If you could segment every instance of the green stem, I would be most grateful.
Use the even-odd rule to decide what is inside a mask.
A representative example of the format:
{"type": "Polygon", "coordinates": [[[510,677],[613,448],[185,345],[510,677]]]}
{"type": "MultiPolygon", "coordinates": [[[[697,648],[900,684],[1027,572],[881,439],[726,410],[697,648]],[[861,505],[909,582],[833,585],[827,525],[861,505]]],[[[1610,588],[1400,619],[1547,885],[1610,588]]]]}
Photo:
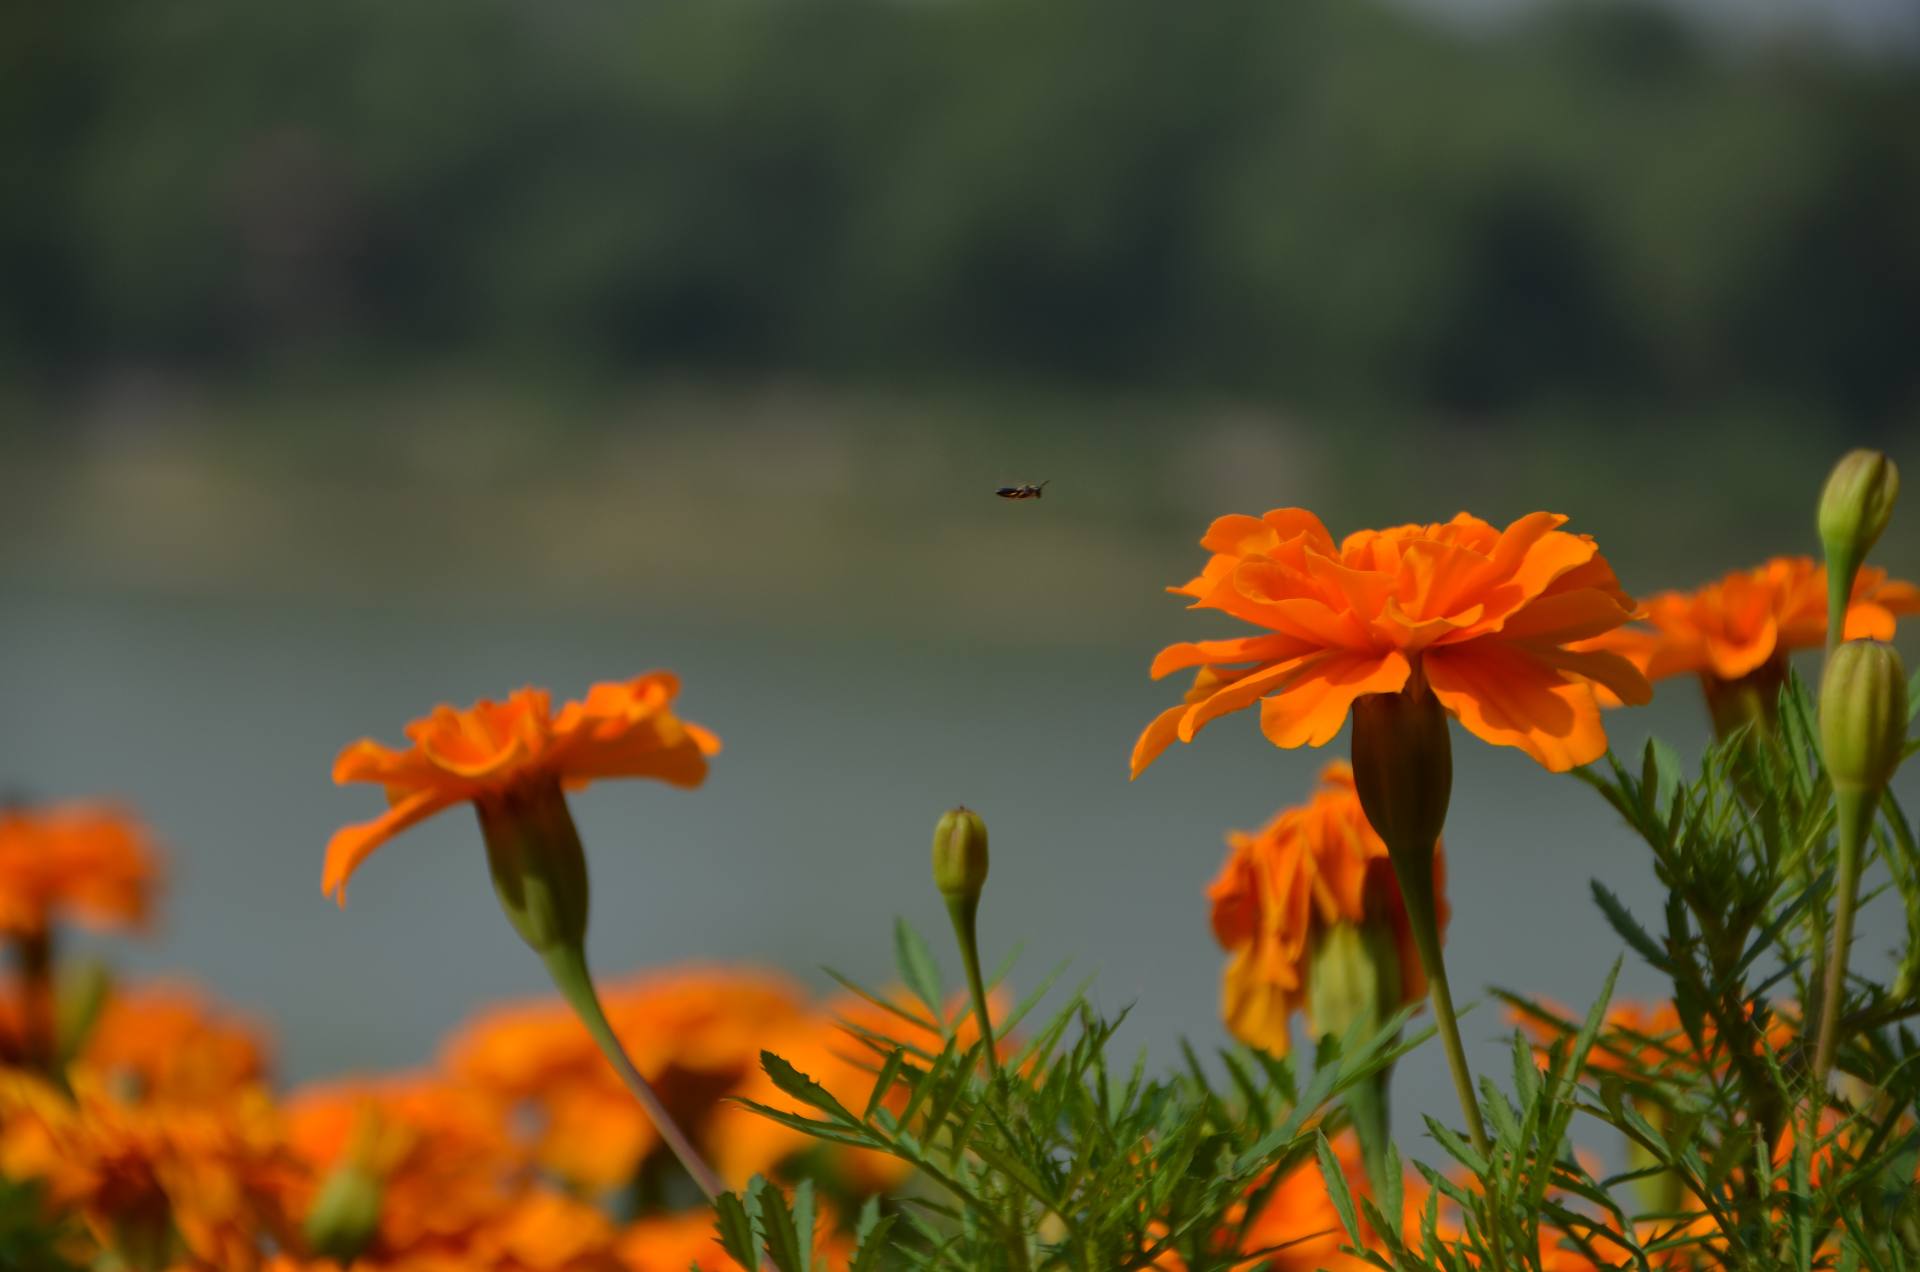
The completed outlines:
{"type": "Polygon", "coordinates": [[[1838,1040],[1838,1028],[1855,914],[1861,855],[1867,830],[1877,799],[1877,793],[1842,787],[1835,791],[1838,832],[1838,853],[1831,944],[1826,963],[1813,1070],[1816,1101],[1822,1094],[1835,1059],[1838,1040]]]}
{"type": "Polygon", "coordinates": [[[976,920],[979,897],[974,896],[949,896],[947,902],[968,983],[974,1014],[979,1026],[990,1072],[997,1075],[1001,1069],[988,1007],[987,993],[981,971],[976,934],[976,920]]]}
{"type": "Polygon", "coordinates": [[[607,1018],[592,981],[581,945],[562,942],[549,947],[542,955],[553,980],[632,1095],[648,1115],[662,1139],[711,1201],[727,1188],[674,1121],[649,1083],[632,1063],[607,1018]]]}
{"type": "Polygon", "coordinates": [[[52,977],[53,956],[51,932],[44,930],[16,936],[14,942],[22,1016],[22,1045],[26,1066],[48,1076],[57,1075],[58,1048],[57,1023],[52,977]]]}
{"type": "Polygon", "coordinates": [[[1857,552],[1835,551],[1834,544],[1828,543],[1827,549],[1828,615],[1826,652],[1830,654],[1843,640],[1846,614],[1851,597],[1854,581],[1862,563],[1861,554],[1857,552]]]}
{"type": "Polygon", "coordinates": [[[1491,1148],[1461,1039],[1437,927],[1433,893],[1432,846],[1423,853],[1389,852],[1402,894],[1411,931],[1427,980],[1436,1020],[1469,1134],[1476,1152],[1491,1166],[1491,1148]]]}

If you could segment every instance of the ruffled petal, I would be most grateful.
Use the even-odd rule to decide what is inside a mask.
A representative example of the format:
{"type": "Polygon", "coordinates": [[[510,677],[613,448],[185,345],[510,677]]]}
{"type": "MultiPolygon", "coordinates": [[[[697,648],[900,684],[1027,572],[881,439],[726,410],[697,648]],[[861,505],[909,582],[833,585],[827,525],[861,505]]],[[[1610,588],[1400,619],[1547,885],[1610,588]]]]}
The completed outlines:
{"type": "Polygon", "coordinates": [[[1411,671],[1408,659],[1396,650],[1381,654],[1330,653],[1309,661],[1283,691],[1262,700],[1262,731],[1277,747],[1322,746],[1340,732],[1355,698],[1367,694],[1396,692],[1404,687],[1411,671]]]}
{"type": "Polygon", "coordinates": [[[1292,636],[1276,634],[1262,635],[1195,642],[1182,642],[1167,647],[1157,655],[1150,669],[1150,678],[1158,680],[1174,672],[1197,666],[1225,663],[1264,663],[1288,660],[1312,651],[1316,645],[1292,636]]]}
{"type": "Polygon", "coordinates": [[[1572,680],[1527,649],[1502,642],[1486,641],[1432,649],[1422,659],[1427,679],[1439,700],[1471,733],[1490,743],[1518,747],[1551,771],[1562,772],[1590,762],[1605,753],[1607,743],[1595,694],[1586,683],[1572,680]]]}

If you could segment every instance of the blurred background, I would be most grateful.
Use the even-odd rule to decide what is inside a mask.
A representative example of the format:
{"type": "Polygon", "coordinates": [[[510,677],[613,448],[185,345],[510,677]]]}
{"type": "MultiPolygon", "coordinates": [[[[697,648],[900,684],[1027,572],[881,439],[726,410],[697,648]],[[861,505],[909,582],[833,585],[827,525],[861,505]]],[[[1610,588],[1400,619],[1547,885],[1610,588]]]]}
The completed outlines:
{"type": "MultiPolygon", "coordinates": [[[[1849,445],[1878,444],[1920,474],[1920,13],[1903,0],[1560,4],[1522,1],[706,0],[702,3],[119,3],[0,8],[0,782],[39,798],[116,794],[146,813],[168,845],[176,877],[155,935],[115,954],[206,981],[274,1026],[292,1077],[423,1062],[449,1026],[489,998],[541,989],[541,972],[496,913],[472,825],[451,814],[380,854],[336,913],[317,886],[326,835],[375,811],[377,794],[328,783],[341,744],[530,681],[565,695],[657,665],[683,673],[685,711],[728,743],[705,790],[608,784],[575,800],[596,876],[592,955],[606,973],[697,958],[888,976],[894,913],[943,935],[926,852],[936,813],[960,800],[985,812],[995,849],[983,930],[996,952],[1024,940],[1021,981],[1068,957],[1159,1059],[1224,1042],[1203,889],[1223,859],[1222,835],[1305,795],[1328,753],[1278,753],[1236,717],[1129,785],[1125,760],[1137,731],[1180,691],[1144,675],[1162,643],[1224,632],[1161,592],[1198,568],[1197,537],[1215,514],[1304,503],[1335,528],[1555,508],[1598,537],[1632,590],[1686,585],[1776,553],[1815,551],[1811,506],[1827,463],[1849,445]],[[1046,479],[1044,500],[1007,504],[995,487],[1046,479]]],[[[1464,998],[1493,983],[1585,1004],[1618,946],[1586,895],[1595,876],[1645,911],[1657,896],[1645,858],[1594,795],[1514,754],[1462,744],[1451,827],[1454,977],[1464,998]]],[[[1614,721],[1619,748],[1657,731],[1695,755],[1706,725],[1691,684],[1614,721]]],[[[1401,1107],[1446,1116],[1451,1097],[1437,1048],[1402,1066],[1401,1107]]],[[[1899,576],[1920,576],[1920,512],[1905,508],[1878,555],[1899,576]]],[[[1871,969],[1900,936],[1897,916],[1868,908],[1862,958],[1871,969]]],[[[1484,1002],[1464,1027],[1493,1069],[1502,1021],[1484,1002]]]]}

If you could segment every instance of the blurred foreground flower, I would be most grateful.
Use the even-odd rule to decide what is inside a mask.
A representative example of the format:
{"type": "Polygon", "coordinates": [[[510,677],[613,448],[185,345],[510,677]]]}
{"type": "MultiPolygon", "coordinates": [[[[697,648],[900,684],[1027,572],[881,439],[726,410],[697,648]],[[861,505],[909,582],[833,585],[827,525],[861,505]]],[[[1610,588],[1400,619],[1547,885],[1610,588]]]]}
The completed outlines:
{"type": "MultiPolygon", "coordinates": [[[[1385,1015],[1426,996],[1426,983],[1384,842],[1367,822],[1354,789],[1352,769],[1337,761],[1324,770],[1319,788],[1306,804],[1281,811],[1258,832],[1229,832],[1229,857],[1208,891],[1216,940],[1231,955],[1223,977],[1222,1005],[1227,1025],[1238,1039],[1278,1056],[1288,1053],[1290,1017],[1304,1006],[1316,1035],[1345,1033],[1345,1022],[1322,1019],[1308,993],[1312,962],[1330,930],[1345,925],[1382,933],[1394,955],[1389,977],[1391,990],[1378,1005],[1385,1015]]],[[[1444,929],[1448,915],[1443,886],[1437,896],[1439,925],[1444,929]]],[[[1436,847],[1436,876],[1444,881],[1444,855],[1436,847]]]]}
{"type": "MultiPolygon", "coordinates": [[[[1289,1053],[1291,1016],[1304,1006],[1315,1038],[1373,1037],[1402,1005],[1424,1001],[1428,985],[1386,845],[1366,819],[1347,763],[1335,762],[1324,770],[1320,787],[1306,804],[1282,811],[1258,832],[1229,832],[1229,858],[1209,889],[1214,935],[1230,955],[1222,981],[1222,1010],[1229,1028],[1241,1041],[1280,1057],[1289,1053]]],[[[1389,1136],[1387,1101],[1390,1066],[1348,1091],[1347,1102],[1377,1187],[1389,1136]]],[[[1436,925],[1443,932],[1449,916],[1444,894],[1444,856],[1437,842],[1434,849],[1436,925]]]]}
{"type": "Polygon", "coordinates": [[[336,783],[369,782],[384,786],[390,809],[375,821],[337,831],[327,847],[322,888],[344,905],[346,882],[357,866],[393,835],[459,803],[471,803],[477,812],[496,894],[518,934],[544,961],[554,982],[667,1144],[709,1197],[721,1191],[721,1183],[672,1119],[647,1081],[623,1050],[593,986],[583,949],[590,902],[585,854],[563,792],[609,777],[652,777],[685,787],[699,786],[720,743],[710,732],[679,720],[670,709],[679,681],[666,672],[652,672],[628,682],[595,684],[583,701],[566,703],[556,714],[545,690],[519,689],[504,704],[484,700],[463,711],[444,706],[407,727],[410,746],[397,750],[366,739],[347,746],[335,763],[336,783]]]}
{"type": "Polygon", "coordinates": [[[158,881],[160,863],[145,828],[127,813],[109,805],[73,804],[40,808],[25,806],[0,807],[0,935],[11,945],[18,978],[20,1056],[27,1065],[50,1072],[56,1067],[58,1047],[53,978],[55,924],[70,919],[99,928],[136,927],[146,922],[158,881]]]}
{"type": "Polygon", "coordinates": [[[1626,701],[1644,701],[1650,692],[1640,672],[1615,654],[1569,646],[1621,626],[1634,610],[1591,537],[1561,531],[1567,518],[1543,511],[1521,518],[1502,531],[1464,512],[1446,523],[1354,532],[1337,545],[1318,518],[1302,509],[1277,509],[1257,518],[1237,514],[1216,520],[1200,543],[1214,553],[1201,575],[1173,592],[1195,598],[1192,608],[1217,610],[1267,629],[1269,634],[1168,646],[1152,663],[1154,678],[1190,667],[1201,668],[1188,702],[1162,713],[1141,735],[1132,758],[1135,776],[1175,740],[1188,741],[1211,719],[1261,700],[1261,729],[1277,747],[1321,746],[1338,734],[1356,697],[1402,691],[1418,665],[1441,704],[1471,732],[1490,743],[1518,747],[1551,770],[1563,771],[1596,759],[1607,747],[1594,690],[1597,684],[1626,701]]]}

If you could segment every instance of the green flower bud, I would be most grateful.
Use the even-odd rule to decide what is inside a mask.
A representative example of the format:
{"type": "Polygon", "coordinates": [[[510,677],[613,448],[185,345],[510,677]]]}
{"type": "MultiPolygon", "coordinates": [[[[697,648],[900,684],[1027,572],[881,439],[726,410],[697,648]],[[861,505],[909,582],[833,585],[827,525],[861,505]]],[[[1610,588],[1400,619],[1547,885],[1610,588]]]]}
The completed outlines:
{"type": "Polygon", "coordinates": [[[989,865],[987,829],[979,815],[964,807],[957,807],[944,814],[937,824],[932,843],[932,870],[936,886],[949,901],[978,899],[987,877],[989,865]]]}
{"type": "Polygon", "coordinates": [[[514,928],[535,951],[544,954],[555,948],[577,948],[582,944],[587,926],[589,889],[584,852],[558,779],[549,778],[478,796],[475,801],[496,893],[514,928]]]}
{"type": "Polygon", "coordinates": [[[1447,713],[1423,681],[1414,680],[1400,693],[1365,695],[1355,700],[1352,710],[1352,761],[1356,790],[1366,817],[1393,855],[1426,862],[1429,868],[1435,845],[1443,829],[1450,799],[1452,765],[1447,713]]]}
{"type": "Polygon", "coordinates": [[[1905,672],[1897,652],[1885,642],[1858,640],[1841,643],[1829,656],[1822,682],[1819,706],[1819,727],[1822,757],[1837,790],[1879,793],[1887,785],[1901,758],[1908,718],[1905,672]]]}
{"type": "Polygon", "coordinates": [[[325,1177],[304,1222],[304,1233],[314,1254],[345,1264],[355,1261],[377,1234],[385,1185],[378,1174],[364,1165],[349,1159],[337,1166],[325,1177]]]}
{"type": "Polygon", "coordinates": [[[1858,448],[1841,457],[1824,486],[1818,510],[1817,525],[1831,565],[1835,560],[1852,562],[1855,569],[1878,540],[1889,521],[1899,493],[1898,467],[1885,455],[1876,451],[1858,448]]]}
{"type": "Polygon", "coordinates": [[[60,976],[54,999],[56,1037],[59,1061],[62,1067],[72,1062],[85,1046],[112,993],[112,976],[106,965],[98,959],[86,959],[71,965],[60,976]]]}
{"type": "Polygon", "coordinates": [[[1400,1005],[1402,992],[1400,952],[1391,925],[1373,921],[1357,924],[1341,921],[1324,926],[1318,933],[1309,956],[1306,1006],[1311,1031],[1318,1037],[1344,1038],[1356,1025],[1363,1039],[1371,1037],[1400,1005]]]}

